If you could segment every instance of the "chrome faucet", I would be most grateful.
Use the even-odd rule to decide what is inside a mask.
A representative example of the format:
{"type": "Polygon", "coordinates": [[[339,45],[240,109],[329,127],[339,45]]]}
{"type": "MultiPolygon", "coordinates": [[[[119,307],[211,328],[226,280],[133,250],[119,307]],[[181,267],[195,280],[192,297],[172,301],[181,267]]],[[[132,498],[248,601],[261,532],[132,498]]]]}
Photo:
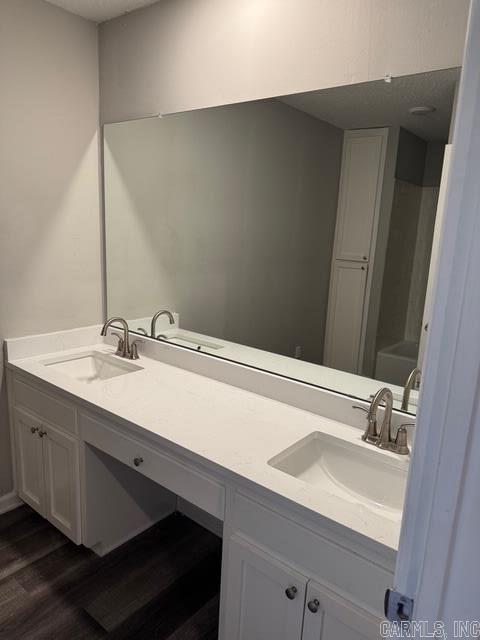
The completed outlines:
{"type": "Polygon", "coordinates": [[[175,323],[175,320],[173,315],[170,311],[166,310],[161,310],[154,314],[154,315],[151,322],[151,328],[150,337],[155,338],[156,338],[156,325],[157,321],[160,316],[165,315],[168,317],[170,324],[171,325],[175,323]]]}
{"type": "Polygon", "coordinates": [[[389,388],[385,387],[379,390],[372,398],[370,405],[368,409],[362,406],[357,405],[353,405],[353,408],[362,410],[367,413],[367,426],[361,440],[385,448],[385,441],[391,441],[391,420],[393,405],[393,394],[389,388]],[[377,412],[381,402],[385,397],[385,412],[380,432],[378,429],[377,412]]]}
{"type": "Polygon", "coordinates": [[[406,427],[411,425],[403,425],[398,429],[396,439],[392,439],[391,424],[393,405],[393,395],[391,390],[387,387],[383,387],[374,395],[368,409],[361,406],[354,405],[353,408],[364,410],[367,414],[367,426],[362,437],[363,440],[380,448],[392,451],[404,455],[409,453],[406,435],[406,427]],[[384,415],[380,431],[378,430],[377,421],[377,411],[382,401],[385,401],[385,406],[384,415]]]}
{"type": "Polygon", "coordinates": [[[129,337],[129,330],[128,323],[122,317],[114,317],[107,320],[103,326],[101,332],[101,336],[106,336],[108,328],[115,323],[122,325],[123,337],[113,331],[111,335],[115,335],[119,339],[116,354],[121,357],[131,359],[139,359],[138,352],[137,343],[143,342],[139,340],[134,341],[130,346],[129,337]]]}
{"type": "Polygon", "coordinates": [[[412,389],[418,388],[419,382],[420,384],[421,370],[416,366],[411,372],[405,384],[404,389],[401,408],[402,411],[409,411],[409,402],[410,396],[412,389]]]}
{"type": "Polygon", "coordinates": [[[370,409],[370,414],[376,418],[378,408],[382,400],[385,400],[385,408],[383,420],[378,439],[376,443],[379,448],[390,449],[393,442],[391,432],[391,421],[393,406],[393,396],[392,392],[389,388],[385,387],[377,392],[371,402],[370,409]]]}

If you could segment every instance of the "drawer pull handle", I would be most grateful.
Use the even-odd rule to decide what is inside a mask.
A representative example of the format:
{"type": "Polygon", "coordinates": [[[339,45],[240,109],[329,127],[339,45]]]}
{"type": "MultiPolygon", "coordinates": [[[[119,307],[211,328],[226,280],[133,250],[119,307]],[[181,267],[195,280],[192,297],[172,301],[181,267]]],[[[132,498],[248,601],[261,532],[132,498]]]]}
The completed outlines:
{"type": "Polygon", "coordinates": [[[38,432],[39,431],[39,427],[31,427],[31,429],[30,429],[32,434],[34,434],[38,432]]]}
{"type": "Polygon", "coordinates": [[[285,593],[288,599],[291,600],[295,599],[298,590],[297,589],[295,586],[289,586],[285,591],[285,593]]]}
{"type": "Polygon", "coordinates": [[[139,467],[144,461],[142,457],[136,457],[133,462],[136,467],[139,467]]]}
{"type": "Polygon", "coordinates": [[[307,604],[309,611],[313,613],[317,613],[319,609],[320,603],[318,599],[313,599],[315,600],[312,600],[307,604]]]}

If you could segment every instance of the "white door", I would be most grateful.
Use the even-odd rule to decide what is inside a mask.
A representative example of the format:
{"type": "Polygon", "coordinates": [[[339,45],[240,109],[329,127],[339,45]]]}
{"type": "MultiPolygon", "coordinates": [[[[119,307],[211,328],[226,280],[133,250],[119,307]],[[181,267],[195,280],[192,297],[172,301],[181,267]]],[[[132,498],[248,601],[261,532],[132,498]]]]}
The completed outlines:
{"type": "Polygon", "coordinates": [[[377,222],[380,208],[388,130],[384,129],[346,131],[344,139],[337,219],[335,238],[334,259],[350,260],[367,262],[370,258],[374,228],[377,222]]]}
{"type": "Polygon", "coordinates": [[[446,637],[454,637],[454,623],[479,620],[478,592],[480,569],[478,542],[480,526],[480,294],[480,186],[479,176],[480,154],[480,0],[472,0],[462,74],[459,88],[448,182],[446,191],[443,230],[438,256],[438,272],[424,363],[415,441],[407,485],[394,583],[394,589],[405,598],[397,608],[398,598],[390,598],[389,617],[394,618],[399,609],[403,617],[408,614],[406,597],[413,600],[413,618],[418,621],[443,622],[446,626],[446,637]]]}
{"type": "Polygon", "coordinates": [[[45,516],[45,493],[42,440],[39,435],[41,427],[40,422],[32,416],[21,410],[15,409],[14,415],[15,439],[17,462],[17,471],[18,493],[21,498],[41,515],[45,516]]]}
{"type": "Polygon", "coordinates": [[[238,536],[233,536],[228,545],[228,567],[226,591],[227,595],[224,640],[301,640],[306,584],[306,578],[278,560],[238,536]]]}
{"type": "Polygon", "coordinates": [[[324,362],[326,366],[353,373],[357,373],[360,357],[366,287],[368,270],[366,265],[358,262],[336,260],[333,269],[331,288],[328,312],[324,362]]]}
{"type": "Polygon", "coordinates": [[[438,254],[440,245],[444,214],[445,202],[445,197],[447,185],[450,162],[450,157],[452,145],[448,144],[445,148],[441,180],[435,222],[428,278],[420,339],[418,361],[418,366],[422,369],[429,326],[431,319],[433,291],[436,284],[436,280],[438,269],[438,254]]]}
{"type": "Polygon", "coordinates": [[[303,635],[301,640],[376,640],[382,637],[380,630],[381,620],[357,607],[352,603],[313,581],[309,581],[307,589],[303,635]]]}
{"type": "Polygon", "coordinates": [[[80,543],[80,501],[79,488],[80,484],[78,460],[78,443],[74,438],[50,425],[44,423],[41,433],[43,443],[46,493],[46,510],[45,514],[48,520],[75,543],[80,543]]]}

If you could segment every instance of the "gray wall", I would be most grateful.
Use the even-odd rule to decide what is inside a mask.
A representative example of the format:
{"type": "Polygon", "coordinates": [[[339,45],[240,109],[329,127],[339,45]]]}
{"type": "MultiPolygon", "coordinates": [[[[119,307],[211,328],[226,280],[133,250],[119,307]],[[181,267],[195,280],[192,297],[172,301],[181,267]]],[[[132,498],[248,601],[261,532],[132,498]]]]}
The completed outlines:
{"type": "Polygon", "coordinates": [[[432,2],[413,0],[361,0],[163,0],[154,5],[102,24],[100,28],[100,54],[102,121],[109,122],[150,115],[256,99],[379,79],[388,74],[398,76],[461,65],[469,2],[465,0],[436,0],[432,2]]]}
{"type": "Polygon", "coordinates": [[[107,126],[105,130],[108,305],[109,316],[119,314],[131,318],[152,315],[158,308],[167,307],[180,313],[180,323],[183,328],[291,356],[296,345],[303,346],[305,360],[322,362],[329,279],[336,213],[343,131],[277,101],[269,100],[107,126]]]}
{"type": "Polygon", "coordinates": [[[402,128],[400,132],[394,191],[381,300],[381,308],[377,338],[377,350],[400,341],[407,340],[414,342],[419,342],[426,291],[441,173],[445,144],[438,142],[426,142],[402,128]]]}
{"type": "MultiPolygon", "coordinates": [[[[0,109],[0,339],[83,325],[99,321],[101,317],[101,280],[98,172],[98,107],[97,29],[94,24],[76,17],[40,0],[0,0],[0,84],[2,88],[0,109]]],[[[12,489],[10,452],[3,362],[0,354],[0,497],[12,489]]]]}

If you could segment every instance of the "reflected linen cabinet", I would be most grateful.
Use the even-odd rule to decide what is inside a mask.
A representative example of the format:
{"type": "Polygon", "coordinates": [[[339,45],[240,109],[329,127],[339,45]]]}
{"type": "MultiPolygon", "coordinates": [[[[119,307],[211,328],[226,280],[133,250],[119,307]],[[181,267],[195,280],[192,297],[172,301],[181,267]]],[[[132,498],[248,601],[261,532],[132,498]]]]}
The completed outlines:
{"type": "Polygon", "coordinates": [[[374,129],[350,130],[345,132],[335,235],[331,272],[325,343],[324,365],[349,372],[362,374],[365,351],[369,333],[376,334],[381,283],[375,283],[376,275],[383,272],[393,189],[395,162],[387,162],[389,157],[396,157],[398,131],[386,128],[374,129]]]}

